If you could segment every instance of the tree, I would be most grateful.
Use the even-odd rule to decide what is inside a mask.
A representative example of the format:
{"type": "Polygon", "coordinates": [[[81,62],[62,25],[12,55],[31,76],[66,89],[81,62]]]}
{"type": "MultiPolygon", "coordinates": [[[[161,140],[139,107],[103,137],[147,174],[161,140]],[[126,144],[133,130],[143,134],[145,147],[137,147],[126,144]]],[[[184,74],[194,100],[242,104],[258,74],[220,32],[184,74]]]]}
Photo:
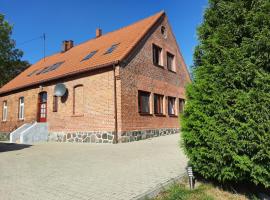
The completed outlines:
{"type": "Polygon", "coordinates": [[[187,104],[182,119],[182,133],[184,149],[195,171],[204,177],[222,182],[235,182],[246,181],[261,185],[267,188],[270,187],[270,0],[209,0],[209,5],[204,14],[204,21],[198,29],[199,43],[194,52],[193,82],[187,88],[187,104]]]}
{"type": "Polygon", "coordinates": [[[25,61],[21,61],[21,58],[23,54],[24,53],[20,50],[15,48],[15,41],[11,39],[12,30],[12,26],[10,26],[8,22],[4,20],[4,15],[0,14],[0,87],[2,86],[21,72],[29,66],[29,63],[25,61]]]}

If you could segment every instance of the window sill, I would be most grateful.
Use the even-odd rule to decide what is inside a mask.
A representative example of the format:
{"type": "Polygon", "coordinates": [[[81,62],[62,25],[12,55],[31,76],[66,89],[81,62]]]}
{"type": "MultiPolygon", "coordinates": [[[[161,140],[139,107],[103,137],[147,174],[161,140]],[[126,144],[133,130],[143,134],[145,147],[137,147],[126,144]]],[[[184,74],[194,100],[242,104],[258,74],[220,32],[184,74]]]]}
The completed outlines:
{"type": "Polygon", "coordinates": [[[170,69],[168,69],[168,71],[176,74],[176,71],[174,71],[170,69]]]}
{"type": "Polygon", "coordinates": [[[73,115],[70,117],[84,117],[84,114],[80,114],[82,115],[73,115]]]}
{"type": "Polygon", "coordinates": [[[164,114],[160,114],[156,113],[155,116],[160,117],[166,117],[166,115],[164,114]]]}
{"type": "Polygon", "coordinates": [[[24,119],[19,119],[16,121],[20,122],[24,121],[24,119]]]}
{"type": "Polygon", "coordinates": [[[178,117],[178,116],[173,114],[169,114],[169,117],[178,117]]]}
{"type": "Polygon", "coordinates": [[[165,69],[165,67],[161,65],[154,63],[153,63],[155,66],[160,68],[165,69]]]}
{"type": "Polygon", "coordinates": [[[140,115],[145,116],[153,116],[153,114],[147,113],[139,113],[140,115]]]}
{"type": "Polygon", "coordinates": [[[7,120],[3,121],[0,122],[4,123],[7,123],[7,120]]]}

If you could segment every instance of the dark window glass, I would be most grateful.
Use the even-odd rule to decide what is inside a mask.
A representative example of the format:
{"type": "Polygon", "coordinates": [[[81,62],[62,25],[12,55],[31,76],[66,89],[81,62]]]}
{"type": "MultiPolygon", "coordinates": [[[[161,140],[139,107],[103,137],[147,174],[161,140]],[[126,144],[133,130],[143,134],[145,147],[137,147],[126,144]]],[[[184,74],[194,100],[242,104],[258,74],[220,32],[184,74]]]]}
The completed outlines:
{"type": "Polygon", "coordinates": [[[35,74],[38,75],[44,73],[46,73],[50,67],[48,67],[50,66],[46,67],[42,69],[38,72],[35,74]]]}
{"type": "Polygon", "coordinates": [[[58,97],[57,96],[53,96],[53,112],[57,112],[58,110],[58,97]]]}
{"type": "Polygon", "coordinates": [[[149,98],[150,100],[150,93],[148,92],[139,91],[138,96],[138,101],[139,113],[150,113],[149,98]]]}
{"type": "Polygon", "coordinates": [[[36,75],[47,73],[51,71],[55,70],[61,66],[64,62],[63,60],[62,62],[58,62],[50,66],[44,67],[44,68],[40,70],[36,70],[27,76],[30,76],[34,74],[36,71],[36,75]]]}
{"type": "Polygon", "coordinates": [[[175,98],[173,97],[168,97],[168,114],[171,115],[175,115],[176,114],[175,111],[175,98]]]}
{"type": "Polygon", "coordinates": [[[40,70],[37,69],[31,72],[31,73],[27,75],[29,77],[36,73],[36,72],[40,70]]]}
{"type": "Polygon", "coordinates": [[[185,101],[184,99],[179,99],[179,113],[183,113],[184,109],[185,101]]]}
{"type": "Polygon", "coordinates": [[[55,65],[50,66],[50,67],[47,72],[55,70],[61,66],[64,62],[63,60],[63,62],[59,62],[54,64],[55,65]]]}
{"type": "Polygon", "coordinates": [[[97,52],[97,50],[95,51],[93,51],[90,53],[83,59],[81,60],[83,61],[87,60],[94,56],[97,52]]]}
{"type": "Polygon", "coordinates": [[[46,103],[47,101],[47,93],[46,92],[42,92],[41,94],[40,92],[40,102],[42,103],[46,103]]]}
{"type": "Polygon", "coordinates": [[[153,64],[161,66],[161,53],[162,49],[156,45],[153,44],[153,64]]]}
{"type": "Polygon", "coordinates": [[[168,70],[175,71],[174,66],[174,55],[171,54],[167,52],[167,66],[168,70]]]}
{"type": "Polygon", "coordinates": [[[161,33],[166,40],[167,37],[167,32],[165,27],[163,25],[161,28],[161,33]]]}
{"type": "Polygon", "coordinates": [[[157,114],[163,114],[163,95],[154,94],[154,113],[157,114]]]}
{"type": "Polygon", "coordinates": [[[109,54],[113,52],[117,47],[119,44],[120,43],[112,45],[108,50],[107,48],[107,51],[103,54],[109,54]]]}

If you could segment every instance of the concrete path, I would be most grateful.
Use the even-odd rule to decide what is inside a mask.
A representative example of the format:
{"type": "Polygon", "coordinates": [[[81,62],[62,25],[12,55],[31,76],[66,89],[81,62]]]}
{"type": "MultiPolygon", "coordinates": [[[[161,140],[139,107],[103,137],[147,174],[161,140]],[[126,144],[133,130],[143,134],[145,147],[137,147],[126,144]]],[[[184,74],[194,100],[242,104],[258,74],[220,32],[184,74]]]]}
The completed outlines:
{"type": "Polygon", "coordinates": [[[50,143],[28,146],[0,143],[0,200],[91,200],[126,200],[131,199],[154,188],[159,184],[167,181],[184,173],[187,161],[179,147],[179,135],[175,134],[142,141],[114,145],[108,144],[81,144],[59,143],[50,143]]]}

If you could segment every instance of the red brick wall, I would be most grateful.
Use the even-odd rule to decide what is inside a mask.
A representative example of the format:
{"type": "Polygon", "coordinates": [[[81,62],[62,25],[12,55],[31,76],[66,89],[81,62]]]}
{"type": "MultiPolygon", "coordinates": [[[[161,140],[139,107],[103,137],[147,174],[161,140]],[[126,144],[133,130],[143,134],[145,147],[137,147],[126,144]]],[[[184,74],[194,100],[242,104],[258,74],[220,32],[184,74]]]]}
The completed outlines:
{"type": "MultiPolygon", "coordinates": [[[[121,122],[120,131],[151,129],[164,128],[179,128],[179,121],[178,117],[172,117],[168,116],[167,107],[167,99],[165,99],[165,116],[147,115],[140,115],[138,112],[138,90],[142,90],[154,93],[180,98],[185,98],[184,89],[186,83],[190,81],[190,79],[183,59],[179,51],[174,37],[171,31],[170,25],[168,24],[167,17],[163,21],[149,38],[138,53],[127,66],[121,69],[120,73],[121,83],[121,122]],[[163,49],[163,61],[164,68],[153,65],[152,52],[152,44],[154,43],[163,49]],[[176,67],[176,73],[169,71],[166,66],[166,50],[175,55],[176,67]],[[161,26],[165,26],[167,31],[167,37],[165,40],[161,32],[161,26]]],[[[153,97],[150,104],[152,112],[154,110],[153,105],[153,97]]]]}
{"type": "Polygon", "coordinates": [[[33,89],[9,95],[2,97],[0,97],[0,127],[0,132],[10,132],[25,123],[29,122],[36,121],[37,110],[38,94],[39,88],[35,88],[33,89]],[[20,97],[24,97],[24,105],[25,109],[24,116],[25,120],[20,120],[18,119],[19,107],[19,99],[20,97]],[[3,101],[7,101],[8,108],[8,112],[7,121],[3,123],[2,119],[3,101]]]}
{"type": "MultiPolygon", "coordinates": [[[[117,114],[118,128],[119,132],[123,131],[165,128],[179,128],[179,122],[178,117],[169,117],[167,111],[167,96],[171,96],[179,98],[185,98],[184,89],[185,84],[190,81],[185,64],[176,43],[166,17],[161,24],[167,28],[167,37],[165,40],[160,31],[161,26],[160,24],[154,32],[127,66],[123,67],[116,67],[115,74],[117,78],[116,82],[117,94],[117,114]],[[148,92],[161,94],[165,96],[165,116],[160,116],[153,115],[145,116],[138,114],[138,90],[143,90],[148,92]],[[163,53],[164,69],[153,65],[152,58],[152,45],[153,43],[163,48],[163,53]],[[167,70],[166,63],[166,50],[175,55],[176,65],[176,74],[167,70]]],[[[53,112],[53,93],[56,82],[44,85],[42,91],[48,92],[48,101],[47,99],[49,129],[51,132],[94,131],[114,131],[115,127],[114,84],[114,73],[112,69],[103,69],[101,70],[82,74],[72,78],[68,78],[58,81],[64,83],[68,89],[68,97],[66,101],[62,101],[58,98],[58,112],[53,112]],[[83,113],[74,113],[73,101],[74,89],[76,85],[82,85],[81,92],[76,97],[78,105],[83,107],[83,113]]],[[[38,85],[37,87],[0,97],[0,112],[1,116],[0,129],[1,132],[8,132],[26,122],[37,121],[37,108],[38,94],[41,90],[38,85]],[[25,96],[25,121],[18,121],[18,100],[20,96],[25,96]],[[6,99],[8,103],[8,122],[2,122],[2,104],[6,99]]],[[[153,112],[153,95],[152,97],[151,109],[153,112]]]]}
{"type": "MultiPolygon", "coordinates": [[[[114,131],[114,99],[113,86],[114,88],[113,70],[104,69],[96,72],[92,72],[85,74],[83,74],[77,77],[61,80],[66,86],[68,90],[68,99],[63,103],[59,97],[58,102],[58,112],[53,112],[53,93],[56,82],[43,86],[42,91],[46,91],[48,95],[47,104],[47,120],[49,123],[49,130],[53,132],[54,131],[101,131],[105,130],[108,131],[114,131]],[[74,86],[78,85],[83,85],[83,93],[79,93],[78,99],[78,103],[84,102],[83,107],[83,113],[76,115],[73,114],[73,98],[74,86]]],[[[34,88],[0,97],[1,106],[0,107],[0,132],[10,132],[24,123],[32,122],[37,120],[37,111],[38,95],[41,90],[38,86],[34,88]],[[25,118],[22,122],[18,120],[18,111],[19,97],[24,96],[25,100],[25,118]],[[6,122],[2,122],[2,115],[3,103],[6,99],[8,103],[8,117],[6,122]]]]}
{"type": "MultiPolygon", "coordinates": [[[[65,82],[69,92],[69,96],[67,101],[63,103],[59,100],[59,107],[57,113],[53,112],[52,113],[52,109],[49,110],[48,117],[50,131],[54,131],[58,132],[65,131],[114,131],[114,95],[113,91],[114,86],[113,71],[109,70],[105,71],[98,73],[89,73],[89,76],[85,74],[85,77],[71,80],[65,82]],[[83,92],[78,94],[84,95],[75,97],[80,99],[75,103],[82,103],[83,99],[83,105],[78,105],[83,107],[83,112],[81,115],[80,113],[73,115],[73,97],[74,87],[81,84],[83,85],[83,92]]],[[[52,108],[52,95],[50,95],[50,100],[49,104],[52,108]]]]}

